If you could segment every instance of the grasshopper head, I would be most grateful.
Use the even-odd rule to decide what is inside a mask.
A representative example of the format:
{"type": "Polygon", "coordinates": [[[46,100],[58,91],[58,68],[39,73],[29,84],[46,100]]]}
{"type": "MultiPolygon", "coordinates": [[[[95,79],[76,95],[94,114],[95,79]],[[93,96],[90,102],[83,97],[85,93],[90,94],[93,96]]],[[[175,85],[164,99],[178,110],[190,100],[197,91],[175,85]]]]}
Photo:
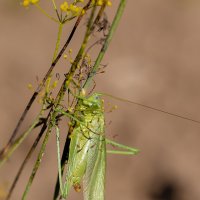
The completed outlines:
{"type": "Polygon", "coordinates": [[[83,105],[87,107],[87,108],[91,108],[95,110],[102,109],[103,103],[102,99],[100,98],[101,94],[97,93],[95,93],[93,94],[87,98],[83,100],[83,105]]]}

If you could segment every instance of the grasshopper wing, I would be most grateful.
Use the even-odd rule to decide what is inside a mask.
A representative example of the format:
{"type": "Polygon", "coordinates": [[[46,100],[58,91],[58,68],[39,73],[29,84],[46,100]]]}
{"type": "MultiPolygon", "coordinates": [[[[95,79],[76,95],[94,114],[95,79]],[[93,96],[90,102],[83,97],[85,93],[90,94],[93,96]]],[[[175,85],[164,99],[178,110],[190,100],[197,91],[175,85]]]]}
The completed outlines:
{"type": "Polygon", "coordinates": [[[94,149],[90,149],[88,153],[88,159],[85,176],[84,177],[83,185],[84,189],[84,200],[104,200],[105,182],[106,159],[106,147],[105,138],[101,135],[96,141],[94,145],[94,149]]]}

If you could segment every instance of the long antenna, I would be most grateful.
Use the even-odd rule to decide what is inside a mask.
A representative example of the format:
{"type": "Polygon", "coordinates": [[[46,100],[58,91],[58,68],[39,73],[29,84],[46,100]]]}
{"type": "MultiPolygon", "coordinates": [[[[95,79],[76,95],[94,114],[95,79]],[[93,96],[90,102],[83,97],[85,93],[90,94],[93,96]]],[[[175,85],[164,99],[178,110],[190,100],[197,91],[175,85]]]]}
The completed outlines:
{"type": "Polygon", "coordinates": [[[173,113],[160,109],[150,106],[146,105],[133,101],[132,101],[118,97],[105,93],[98,93],[102,95],[103,95],[116,99],[120,101],[124,101],[130,103],[143,107],[156,111],[166,114],[176,117],[186,120],[194,122],[200,124],[200,121],[193,119],[177,114],[173,113]]]}

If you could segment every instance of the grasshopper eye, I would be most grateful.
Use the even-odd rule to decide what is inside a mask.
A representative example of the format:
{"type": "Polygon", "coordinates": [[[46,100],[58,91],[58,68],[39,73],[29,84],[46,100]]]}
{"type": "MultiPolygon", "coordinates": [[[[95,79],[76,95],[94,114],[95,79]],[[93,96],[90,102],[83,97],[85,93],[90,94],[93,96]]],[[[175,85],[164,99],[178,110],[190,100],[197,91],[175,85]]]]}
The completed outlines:
{"type": "Polygon", "coordinates": [[[98,100],[101,98],[99,96],[95,96],[95,99],[98,100]]]}

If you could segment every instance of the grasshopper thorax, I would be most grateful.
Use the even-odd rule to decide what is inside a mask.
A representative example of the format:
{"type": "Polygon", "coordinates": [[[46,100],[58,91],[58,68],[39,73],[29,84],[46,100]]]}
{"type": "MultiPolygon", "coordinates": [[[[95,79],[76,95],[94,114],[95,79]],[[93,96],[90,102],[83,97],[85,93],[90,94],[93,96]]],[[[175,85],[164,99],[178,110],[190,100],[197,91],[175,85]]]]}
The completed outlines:
{"type": "Polygon", "coordinates": [[[81,103],[80,110],[83,111],[91,111],[89,112],[93,111],[96,112],[104,110],[103,109],[103,100],[100,98],[101,94],[97,93],[95,93],[90,96],[86,98],[83,98],[81,103]]]}

